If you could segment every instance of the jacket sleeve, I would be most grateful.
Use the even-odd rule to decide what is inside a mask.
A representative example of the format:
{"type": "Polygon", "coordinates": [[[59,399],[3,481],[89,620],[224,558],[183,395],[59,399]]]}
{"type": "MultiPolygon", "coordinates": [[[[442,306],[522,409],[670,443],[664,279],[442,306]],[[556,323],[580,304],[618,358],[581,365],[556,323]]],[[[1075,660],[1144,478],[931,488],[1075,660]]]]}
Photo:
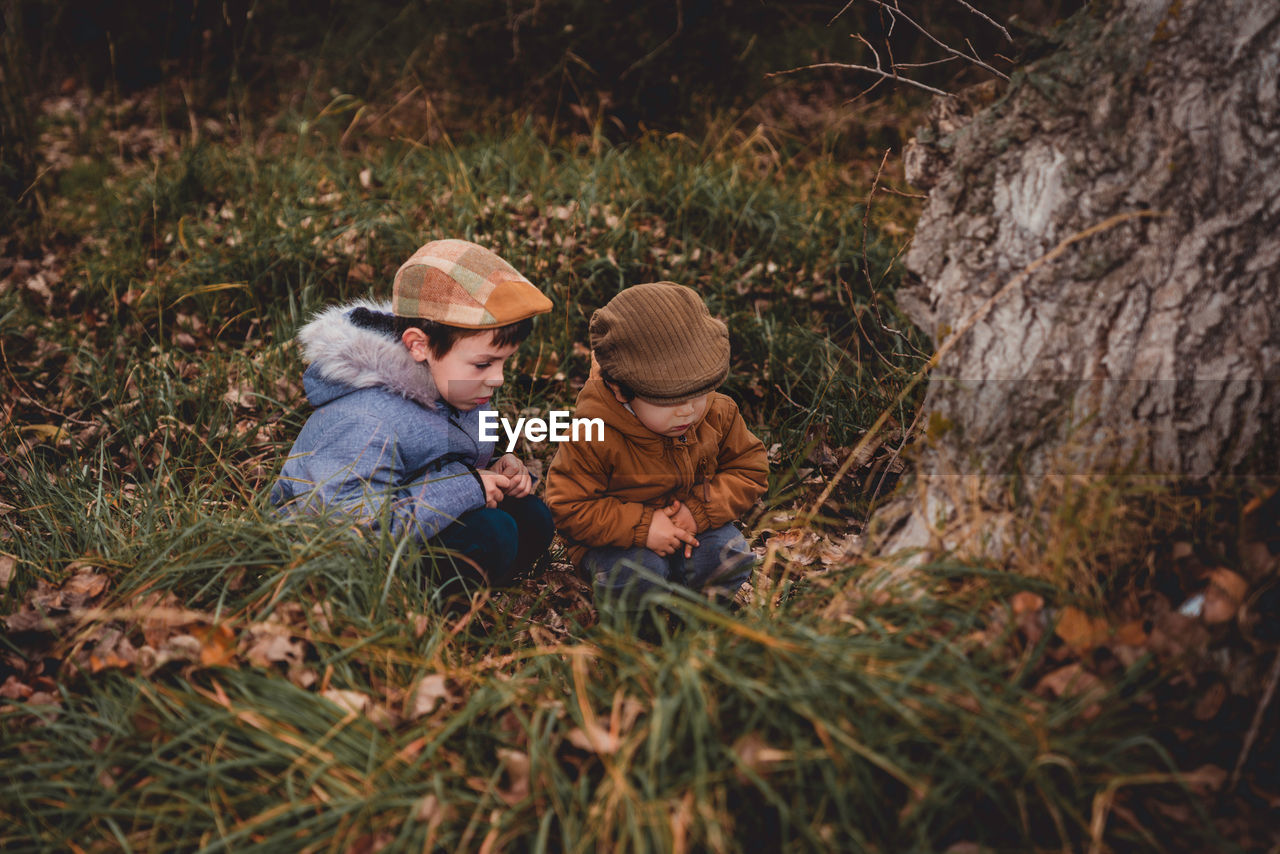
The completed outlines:
{"type": "Polygon", "coordinates": [[[557,527],[568,539],[589,547],[613,546],[622,547],[644,546],[654,510],[640,503],[627,501],[605,494],[609,480],[609,465],[596,455],[595,448],[602,443],[562,443],[551,463],[546,478],[545,499],[557,527]]]}
{"type": "Polygon", "coordinates": [[[317,442],[300,467],[309,483],[293,486],[295,495],[310,487],[304,501],[308,508],[338,510],[360,524],[376,527],[388,526],[397,537],[410,530],[423,541],[454,522],[461,514],[484,506],[485,492],[474,469],[462,462],[453,462],[427,471],[410,480],[394,435],[375,417],[344,418],[330,427],[331,440],[317,442]],[[352,437],[359,437],[359,444],[349,441],[352,437]]]}
{"type": "Polygon", "coordinates": [[[760,439],[747,428],[735,404],[730,401],[731,406],[717,456],[716,471],[702,484],[696,484],[685,501],[701,532],[722,526],[741,517],[768,489],[768,470],[767,453],[760,439]]]}
{"type": "Polygon", "coordinates": [[[476,469],[458,460],[447,464],[437,470],[433,469],[410,483],[401,490],[392,512],[392,532],[398,537],[407,529],[412,528],[418,540],[426,540],[450,525],[462,514],[485,506],[485,492],[476,469]]]}

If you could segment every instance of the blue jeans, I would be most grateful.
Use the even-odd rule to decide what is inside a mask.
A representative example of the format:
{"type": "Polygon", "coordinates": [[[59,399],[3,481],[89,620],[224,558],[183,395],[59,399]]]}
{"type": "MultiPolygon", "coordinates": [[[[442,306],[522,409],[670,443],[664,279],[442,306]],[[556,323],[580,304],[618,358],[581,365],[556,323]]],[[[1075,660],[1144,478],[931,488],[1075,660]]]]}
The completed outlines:
{"type": "Polygon", "coordinates": [[[465,580],[484,583],[491,587],[508,586],[516,573],[529,567],[547,550],[555,530],[550,512],[542,500],[532,495],[519,498],[507,498],[495,508],[481,508],[467,512],[431,539],[431,543],[468,559],[483,571],[485,577],[478,577],[474,569],[460,561],[455,566],[457,573],[465,580]]]}
{"type": "Polygon", "coordinates": [[[684,547],[666,558],[645,547],[600,547],[588,549],[581,564],[592,575],[597,601],[619,601],[625,608],[637,608],[647,592],[670,591],[678,586],[698,590],[715,587],[723,598],[731,599],[750,574],[755,558],[742,534],[731,524],[697,534],[699,544],[688,559],[684,557],[684,547]]]}

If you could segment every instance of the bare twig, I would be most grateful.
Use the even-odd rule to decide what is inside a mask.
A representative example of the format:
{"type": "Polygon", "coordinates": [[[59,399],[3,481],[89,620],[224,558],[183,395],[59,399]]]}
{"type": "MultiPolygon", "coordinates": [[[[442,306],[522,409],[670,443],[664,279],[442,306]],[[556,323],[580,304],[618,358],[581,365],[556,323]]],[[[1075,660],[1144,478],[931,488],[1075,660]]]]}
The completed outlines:
{"type": "Polygon", "coordinates": [[[39,171],[33,180],[15,201],[15,205],[21,203],[25,198],[36,186],[43,177],[54,168],[51,164],[39,171]]]}
{"type": "Polygon", "coordinates": [[[850,0],[828,21],[827,26],[832,24],[850,8],[852,7],[857,0],[850,0]]]}
{"type": "Polygon", "coordinates": [[[900,444],[895,448],[885,464],[880,477],[868,501],[868,514],[863,524],[864,528],[869,524],[874,505],[894,464],[900,456],[903,450],[914,434],[917,425],[923,413],[923,409],[919,409],[916,414],[911,424],[904,432],[900,444]]]}
{"type": "Polygon", "coordinates": [[[928,198],[927,194],[910,193],[887,186],[883,186],[879,189],[883,192],[902,197],[921,200],[925,200],[928,198]]]}
{"type": "Polygon", "coordinates": [[[953,56],[949,56],[940,59],[916,63],[898,63],[894,66],[899,69],[910,68],[921,68],[944,64],[955,61],[957,57],[953,56]]]}
{"type": "Polygon", "coordinates": [[[1008,76],[988,64],[975,54],[967,54],[952,47],[943,42],[935,36],[927,29],[901,10],[896,1],[892,5],[882,0],[867,0],[878,5],[892,16],[899,16],[929,40],[945,51],[956,56],[972,62],[992,74],[1004,80],[1008,80],[1008,76]]]}
{"type": "Polygon", "coordinates": [[[867,280],[869,288],[874,296],[875,286],[871,279],[866,248],[870,214],[875,193],[884,167],[892,150],[886,149],[875,174],[864,207],[864,215],[862,223],[861,246],[861,252],[863,264],[863,273],[867,280]]]}
{"type": "Polygon", "coordinates": [[[875,194],[880,188],[879,183],[885,165],[891,153],[891,149],[886,149],[873,180],[864,208],[864,215],[862,225],[862,236],[861,247],[864,275],[867,281],[871,298],[870,306],[881,329],[892,334],[905,339],[905,335],[901,331],[887,326],[875,305],[878,295],[876,289],[876,283],[872,279],[866,249],[868,227],[870,214],[875,194]]]}
{"type": "Polygon", "coordinates": [[[1264,691],[1245,739],[1239,756],[1229,782],[1228,790],[1234,790],[1238,783],[1243,768],[1257,736],[1266,712],[1275,694],[1277,684],[1280,680],[1280,652],[1277,652],[1270,671],[1264,691]]]}
{"type": "Polygon", "coordinates": [[[631,65],[619,75],[619,80],[626,79],[632,72],[646,64],[662,52],[681,35],[684,26],[683,15],[683,0],[676,0],[676,30],[654,49],[631,65]]]}
{"type": "Polygon", "coordinates": [[[886,81],[881,77],[876,79],[868,86],[852,97],[842,102],[842,106],[847,106],[851,105],[872,92],[886,81]]]}
{"type": "Polygon", "coordinates": [[[31,404],[46,414],[56,416],[79,426],[94,426],[95,422],[83,420],[44,405],[30,392],[22,386],[9,368],[9,361],[4,350],[3,339],[0,339],[0,365],[4,366],[4,371],[12,383],[14,390],[21,394],[31,404]]]}
{"type": "Polygon", "coordinates": [[[956,2],[963,6],[972,13],[985,20],[1000,31],[1011,44],[1013,40],[1006,28],[978,9],[974,7],[964,0],[956,0],[956,2]]]}
{"type": "Polygon", "coordinates": [[[797,73],[801,71],[825,68],[837,68],[874,74],[884,78],[898,81],[943,97],[953,97],[952,93],[925,84],[884,70],[878,67],[874,68],[855,64],[831,62],[823,62],[767,74],[768,77],[773,77],[797,73]]]}
{"type": "MultiPolygon", "coordinates": [[[[987,72],[1003,80],[1009,80],[1008,76],[982,59],[970,40],[965,39],[966,51],[951,47],[902,10],[898,0],[867,0],[880,8],[884,29],[884,48],[887,53],[887,66],[875,47],[860,34],[852,34],[871,51],[875,61],[875,65],[831,62],[816,63],[770,74],[769,77],[823,68],[836,68],[875,75],[878,80],[849,101],[857,101],[885,80],[899,81],[935,95],[950,97],[950,93],[902,75],[902,70],[922,68],[960,59],[978,66],[987,72]],[[896,61],[890,40],[899,16],[932,43],[949,55],[942,59],[912,63],[900,63],[896,61]]],[[[1007,29],[964,0],[956,0],[964,7],[1000,30],[1007,40],[1012,41],[1007,29]]],[[[856,0],[850,0],[828,21],[828,26],[850,9],[856,0]]]]}

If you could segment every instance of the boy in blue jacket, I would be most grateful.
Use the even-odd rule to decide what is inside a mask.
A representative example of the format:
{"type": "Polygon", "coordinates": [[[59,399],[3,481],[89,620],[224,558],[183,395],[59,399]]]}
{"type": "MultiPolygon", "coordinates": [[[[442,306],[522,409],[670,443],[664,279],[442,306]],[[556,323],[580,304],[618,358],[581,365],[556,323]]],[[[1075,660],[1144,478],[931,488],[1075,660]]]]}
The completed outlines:
{"type": "Polygon", "coordinates": [[[464,575],[474,578],[476,568],[490,586],[505,586],[519,569],[527,568],[548,548],[554,529],[546,505],[533,494],[534,483],[526,465],[511,453],[494,459],[495,442],[480,441],[480,416],[503,381],[504,364],[531,331],[533,316],[550,311],[551,301],[497,254],[464,240],[437,240],[422,246],[397,270],[390,304],[360,301],[322,311],[298,333],[306,363],[303,388],[315,409],[300,432],[271,493],[272,502],[286,510],[339,511],[359,523],[441,546],[464,558],[464,575]]]}

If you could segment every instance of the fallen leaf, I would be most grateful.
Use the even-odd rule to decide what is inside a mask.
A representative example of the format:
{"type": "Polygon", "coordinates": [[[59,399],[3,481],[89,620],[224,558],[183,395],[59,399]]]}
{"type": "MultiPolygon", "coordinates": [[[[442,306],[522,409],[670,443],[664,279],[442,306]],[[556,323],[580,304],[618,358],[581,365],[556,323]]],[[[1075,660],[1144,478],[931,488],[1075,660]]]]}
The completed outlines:
{"type": "Polygon", "coordinates": [[[819,556],[819,560],[825,565],[841,565],[860,554],[862,550],[862,539],[860,535],[850,533],[843,536],[839,539],[834,541],[823,541],[819,556]]]}
{"type": "Polygon", "coordinates": [[[1193,651],[1197,652],[1206,648],[1209,638],[1209,632],[1199,620],[1188,617],[1176,611],[1170,611],[1156,615],[1147,645],[1156,654],[1171,657],[1175,657],[1193,651]]]}
{"type": "Polygon", "coordinates": [[[33,692],[33,688],[18,680],[16,676],[10,675],[0,687],[0,698],[12,700],[25,700],[31,696],[33,692]]]}
{"type": "Polygon", "coordinates": [[[167,639],[156,651],[155,667],[161,667],[172,661],[183,661],[193,663],[199,662],[202,654],[203,644],[200,639],[190,634],[178,634],[167,639]]]}
{"type": "Polygon", "coordinates": [[[342,689],[329,689],[322,692],[321,696],[329,700],[348,713],[363,716],[371,723],[379,728],[386,729],[394,726],[397,722],[396,717],[365,694],[359,691],[342,689]]]}
{"type": "Polygon", "coordinates": [[[1039,612],[1044,606],[1045,599],[1041,596],[1027,591],[1020,591],[1011,597],[1010,604],[1015,615],[1020,615],[1039,612]]]}
{"type": "Polygon", "coordinates": [[[331,625],[332,608],[328,601],[323,602],[317,602],[312,606],[311,613],[313,624],[318,631],[324,634],[328,634],[332,632],[331,625]]]}
{"type": "Polygon", "coordinates": [[[37,441],[47,441],[55,444],[68,435],[64,427],[60,425],[40,424],[23,426],[19,431],[23,435],[33,436],[37,441]]]}
{"type": "Polygon", "coordinates": [[[757,732],[750,732],[734,741],[733,749],[741,766],[758,775],[764,775],[770,772],[772,766],[788,760],[792,757],[791,752],[771,747],[757,732]]]}
{"type": "Polygon", "coordinates": [[[405,717],[409,720],[416,720],[434,711],[440,702],[448,699],[450,694],[446,685],[445,677],[440,674],[429,674],[418,681],[414,689],[410,694],[405,709],[405,717]]]}
{"type": "Polygon", "coordinates": [[[199,660],[203,667],[231,666],[235,661],[236,639],[234,630],[226,624],[218,624],[198,629],[193,633],[202,643],[199,660]]]}
{"type": "Polygon", "coordinates": [[[1221,789],[1228,777],[1228,773],[1223,768],[1209,764],[1205,764],[1183,776],[1183,781],[1191,788],[1203,791],[1215,792],[1221,789]]]}
{"type": "Polygon", "coordinates": [[[776,542],[779,547],[786,548],[794,547],[800,543],[805,535],[804,529],[793,528],[788,530],[781,532],[771,539],[771,542],[776,542]]]}
{"type": "Polygon", "coordinates": [[[64,617],[53,617],[34,609],[29,606],[25,606],[22,610],[4,618],[8,633],[35,631],[49,633],[56,632],[75,618],[64,617]]]}
{"type": "Polygon", "coordinates": [[[333,703],[346,712],[358,715],[364,715],[371,705],[371,701],[368,695],[358,691],[342,689],[327,689],[319,695],[333,703]]]}
{"type": "Polygon", "coordinates": [[[304,641],[294,639],[292,630],[287,626],[277,621],[269,620],[249,625],[241,639],[241,653],[252,665],[267,668],[278,662],[288,665],[302,664],[305,653],[304,641]]]}
{"type": "Polygon", "coordinates": [[[234,407],[241,407],[249,409],[253,408],[256,402],[257,398],[256,394],[250,386],[242,384],[229,387],[222,397],[223,401],[234,407]]]}
{"type": "Polygon", "coordinates": [[[497,789],[498,796],[509,805],[514,805],[526,799],[530,791],[530,776],[531,764],[527,754],[513,749],[500,748],[496,751],[499,762],[502,766],[507,783],[506,787],[497,789]]]}
{"type": "Polygon", "coordinates": [[[1107,639],[1110,627],[1105,619],[1089,616],[1079,609],[1068,605],[1062,611],[1055,626],[1054,632],[1071,648],[1078,653],[1083,653],[1099,645],[1107,639]]]}
{"type": "Polygon", "coordinates": [[[416,821],[437,824],[453,812],[449,806],[441,803],[436,794],[432,793],[426,795],[419,800],[414,816],[416,821]]]}
{"type": "Polygon", "coordinates": [[[1201,617],[1206,623],[1213,624],[1223,623],[1234,619],[1248,593],[1248,582],[1238,574],[1225,568],[1219,568],[1210,572],[1208,577],[1209,583],[1204,593],[1204,603],[1201,617]]]}
{"type": "Polygon", "coordinates": [[[146,644],[158,649],[174,633],[185,631],[195,620],[197,613],[189,611],[182,607],[176,595],[170,592],[163,595],[153,594],[143,599],[138,605],[138,610],[142,613],[141,628],[146,644]]]}
{"type": "Polygon", "coordinates": [[[132,666],[136,660],[136,656],[131,659],[124,658],[113,651],[100,655],[96,653],[91,654],[89,659],[91,672],[96,673],[108,669],[126,669],[132,666]]]}
{"type": "Polygon", "coordinates": [[[0,592],[7,590],[15,572],[16,564],[16,560],[13,556],[6,554],[0,554],[0,592]]]}
{"type": "Polygon", "coordinates": [[[598,723],[589,722],[583,726],[572,729],[566,735],[567,740],[576,747],[584,751],[601,755],[609,755],[615,753],[620,745],[619,738],[598,723]]]}
{"type": "Polygon", "coordinates": [[[1148,636],[1142,620],[1132,620],[1123,624],[1117,628],[1112,638],[1114,642],[1129,646],[1140,646],[1147,642],[1148,636]]]}
{"type": "Polygon", "coordinates": [[[95,567],[76,561],[67,568],[75,573],[59,587],[58,607],[69,609],[82,607],[103,593],[110,582],[107,576],[96,571],[95,567]]]}
{"type": "MultiPolygon", "coordinates": [[[[1040,680],[1035,689],[1036,693],[1059,698],[1078,698],[1083,701],[1099,700],[1105,693],[1105,687],[1099,678],[1085,670],[1080,663],[1072,663],[1049,673],[1040,680]]],[[[1095,702],[1084,709],[1083,716],[1090,719],[1099,713],[1100,708],[1095,702]]]]}
{"type": "Polygon", "coordinates": [[[395,839],[394,835],[386,831],[379,831],[375,833],[367,833],[358,837],[345,849],[347,854],[376,854],[384,849],[395,839]]]}
{"type": "Polygon", "coordinates": [[[88,664],[91,672],[96,673],[106,669],[126,669],[136,665],[139,658],[139,652],[120,628],[108,627],[102,630],[93,650],[88,657],[88,664]]]}
{"type": "Polygon", "coordinates": [[[1193,715],[1197,720],[1206,721],[1216,717],[1227,697],[1227,689],[1225,684],[1221,682],[1215,682],[1201,695],[1194,706],[1193,715]]]}

